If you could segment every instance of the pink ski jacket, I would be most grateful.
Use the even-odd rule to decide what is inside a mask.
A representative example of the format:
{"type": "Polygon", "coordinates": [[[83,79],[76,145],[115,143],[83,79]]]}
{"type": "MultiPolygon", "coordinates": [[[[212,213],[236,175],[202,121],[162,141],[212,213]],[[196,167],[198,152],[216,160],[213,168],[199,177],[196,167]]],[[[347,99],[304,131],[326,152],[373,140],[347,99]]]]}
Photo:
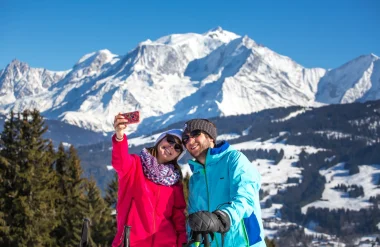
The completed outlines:
{"type": "Polygon", "coordinates": [[[186,219],[184,212],[186,207],[183,191],[182,183],[180,182],[172,186],[167,186],[156,184],[145,177],[142,168],[141,160],[139,156],[128,152],[128,140],[124,134],[124,140],[120,142],[116,141],[115,134],[112,138],[113,147],[112,152],[112,164],[118,175],[119,184],[117,206],[117,232],[111,247],[117,247],[122,246],[124,226],[127,225],[131,226],[130,235],[130,247],[181,247],[187,240],[185,223],[186,219]]]}

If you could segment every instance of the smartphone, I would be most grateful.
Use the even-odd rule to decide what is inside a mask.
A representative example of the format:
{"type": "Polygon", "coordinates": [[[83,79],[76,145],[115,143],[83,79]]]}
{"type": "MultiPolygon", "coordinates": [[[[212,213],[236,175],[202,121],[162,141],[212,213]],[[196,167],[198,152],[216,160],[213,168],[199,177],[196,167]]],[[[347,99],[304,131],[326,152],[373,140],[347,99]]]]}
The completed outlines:
{"type": "Polygon", "coordinates": [[[131,112],[120,114],[125,117],[124,118],[128,120],[129,121],[125,124],[129,124],[138,123],[140,120],[140,116],[139,111],[133,111],[135,112],[131,112]]]}

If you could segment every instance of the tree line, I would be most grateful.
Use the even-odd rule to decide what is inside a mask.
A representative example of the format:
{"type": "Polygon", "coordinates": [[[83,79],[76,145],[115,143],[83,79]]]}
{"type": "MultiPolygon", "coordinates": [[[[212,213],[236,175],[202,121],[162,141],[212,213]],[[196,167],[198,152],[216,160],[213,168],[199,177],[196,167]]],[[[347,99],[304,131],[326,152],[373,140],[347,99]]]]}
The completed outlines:
{"type": "Polygon", "coordinates": [[[117,184],[116,176],[112,181],[107,189],[104,199],[93,178],[84,178],[78,155],[76,149],[72,146],[66,148],[62,143],[56,149],[50,140],[41,137],[48,129],[45,125],[44,119],[37,110],[19,113],[10,113],[0,137],[0,246],[78,246],[81,235],[81,229],[84,218],[89,218],[91,222],[91,235],[89,239],[92,246],[110,246],[115,232],[115,221],[111,211],[116,202],[117,184]]]}

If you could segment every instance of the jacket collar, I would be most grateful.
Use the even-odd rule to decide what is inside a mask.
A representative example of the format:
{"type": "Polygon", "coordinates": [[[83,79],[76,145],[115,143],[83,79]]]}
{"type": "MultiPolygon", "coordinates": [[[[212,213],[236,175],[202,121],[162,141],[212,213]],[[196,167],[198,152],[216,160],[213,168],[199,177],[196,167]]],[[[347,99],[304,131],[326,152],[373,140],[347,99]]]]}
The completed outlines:
{"type": "MultiPolygon", "coordinates": [[[[218,161],[228,150],[232,148],[228,142],[224,141],[223,141],[219,143],[213,148],[209,148],[207,152],[205,165],[207,166],[213,163],[218,161]]],[[[193,160],[189,160],[189,164],[192,171],[194,172],[198,170],[199,169],[204,169],[204,166],[194,159],[193,160]]]]}

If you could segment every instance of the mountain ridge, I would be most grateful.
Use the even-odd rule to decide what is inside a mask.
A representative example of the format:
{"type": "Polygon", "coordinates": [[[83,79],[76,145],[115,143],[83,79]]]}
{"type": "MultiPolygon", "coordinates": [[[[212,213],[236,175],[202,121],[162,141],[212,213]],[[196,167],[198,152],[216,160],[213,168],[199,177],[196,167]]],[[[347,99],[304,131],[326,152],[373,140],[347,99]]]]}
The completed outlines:
{"type": "Polygon", "coordinates": [[[352,60],[338,68],[331,70],[320,68],[305,68],[288,57],[277,53],[262,45],[247,36],[241,36],[218,27],[201,34],[192,33],[167,35],[154,41],[147,40],[140,43],[125,55],[116,55],[105,49],[83,55],[70,70],[59,72],[46,71],[45,76],[40,71],[45,69],[24,69],[27,65],[16,60],[12,62],[13,66],[0,71],[0,113],[6,114],[12,109],[18,112],[31,107],[39,109],[44,117],[65,122],[83,128],[98,132],[108,133],[113,130],[112,124],[114,115],[120,112],[140,110],[142,121],[140,125],[131,127],[131,132],[145,132],[159,129],[173,123],[194,117],[211,117],[247,114],[269,108],[284,107],[295,105],[308,106],[317,106],[334,103],[361,102],[380,98],[380,63],[377,56],[373,54],[362,56],[352,60]]]}

